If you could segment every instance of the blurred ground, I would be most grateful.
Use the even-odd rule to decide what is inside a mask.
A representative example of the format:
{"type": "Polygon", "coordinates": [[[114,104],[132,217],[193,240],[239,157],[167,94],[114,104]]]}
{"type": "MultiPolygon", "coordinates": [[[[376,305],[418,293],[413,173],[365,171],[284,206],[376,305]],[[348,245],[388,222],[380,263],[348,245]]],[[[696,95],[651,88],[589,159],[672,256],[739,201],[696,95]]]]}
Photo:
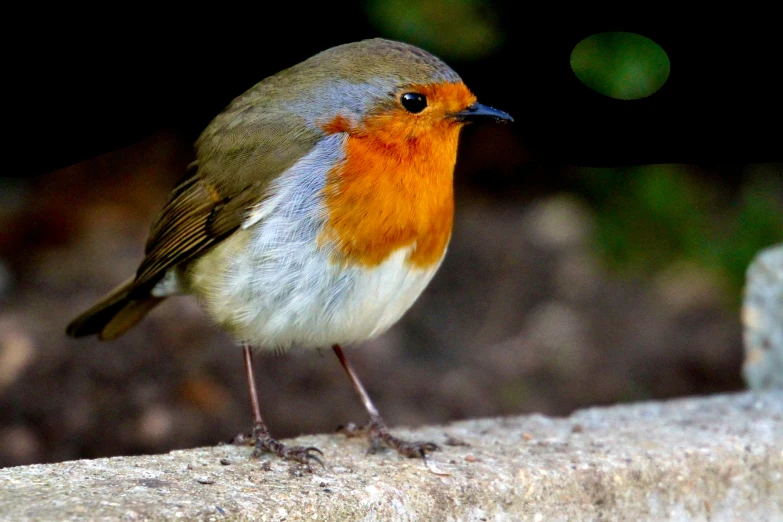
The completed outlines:
{"type": "MultiPolygon", "coordinates": [[[[519,149],[499,141],[504,136],[474,133],[461,152],[455,230],[447,258],[431,286],[399,325],[378,339],[346,350],[389,424],[418,424],[492,415],[537,412],[561,415],[581,406],[739,389],[742,352],[738,311],[727,307],[715,283],[704,272],[685,266],[651,279],[617,278],[604,269],[591,244],[594,215],[577,197],[564,194],[524,196],[525,179],[519,179],[518,190],[489,192],[475,189],[478,164],[492,170],[499,154],[512,155],[519,149]]],[[[189,143],[162,133],[139,144],[32,180],[4,183],[0,223],[0,466],[91,457],[157,452],[218,443],[250,428],[250,415],[240,351],[227,336],[212,328],[191,298],[171,298],[126,336],[112,343],[65,338],[64,327],[71,318],[135,271],[152,218],[192,156],[189,143]]],[[[334,355],[328,350],[256,358],[263,413],[275,436],[330,430],[347,421],[364,422],[364,413],[334,355]]]]}

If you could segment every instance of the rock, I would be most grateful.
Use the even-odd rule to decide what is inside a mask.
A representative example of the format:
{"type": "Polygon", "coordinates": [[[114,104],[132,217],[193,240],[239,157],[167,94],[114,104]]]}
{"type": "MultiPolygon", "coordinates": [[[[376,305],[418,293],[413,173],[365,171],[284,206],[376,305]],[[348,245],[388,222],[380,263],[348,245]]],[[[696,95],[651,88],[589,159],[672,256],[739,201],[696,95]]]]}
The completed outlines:
{"type": "Polygon", "coordinates": [[[581,410],[564,419],[539,415],[473,420],[412,430],[394,430],[401,436],[440,442],[443,450],[435,453],[428,466],[421,460],[405,459],[389,451],[367,456],[365,441],[335,435],[302,436],[291,443],[318,446],[325,453],[326,470],[317,467],[311,472],[273,457],[249,460],[251,448],[226,445],[173,452],[163,455],[109,458],[0,469],[0,514],[8,520],[59,520],[134,519],[338,521],[363,520],[783,520],[783,391],[768,391],[581,410]]]}
{"type": "Polygon", "coordinates": [[[751,389],[783,388],[783,243],[760,252],[748,268],[742,315],[744,330],[743,335],[745,354],[743,373],[746,381],[751,389]]]}

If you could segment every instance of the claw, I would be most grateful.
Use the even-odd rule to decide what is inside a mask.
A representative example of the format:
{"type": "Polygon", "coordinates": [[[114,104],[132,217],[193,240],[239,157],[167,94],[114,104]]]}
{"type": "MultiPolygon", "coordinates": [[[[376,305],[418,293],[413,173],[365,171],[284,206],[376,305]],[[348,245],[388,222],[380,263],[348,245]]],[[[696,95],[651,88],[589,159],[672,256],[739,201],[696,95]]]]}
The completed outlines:
{"type": "MultiPolygon", "coordinates": [[[[326,469],[324,464],[320,458],[314,455],[308,453],[306,457],[307,460],[308,458],[308,462],[306,464],[309,470],[309,460],[313,460],[319,464],[322,468],[324,470],[326,469]]],[[[321,451],[315,450],[322,455],[323,455],[321,451]]]]}
{"type": "Polygon", "coordinates": [[[431,442],[417,442],[414,444],[416,444],[420,445],[423,451],[430,452],[440,451],[440,447],[436,444],[431,442]]]}
{"type": "Polygon", "coordinates": [[[310,461],[315,461],[325,470],[325,466],[322,460],[313,453],[316,452],[322,456],[323,456],[322,451],[315,447],[294,447],[290,448],[283,448],[281,456],[288,460],[294,460],[303,464],[306,466],[308,471],[312,472],[312,468],[310,466],[310,461]]]}
{"type": "Polygon", "coordinates": [[[323,456],[323,452],[315,446],[307,447],[299,446],[289,447],[272,438],[268,434],[256,440],[255,447],[251,454],[251,458],[258,458],[263,453],[272,453],[286,460],[299,462],[307,467],[308,471],[312,471],[310,464],[311,461],[316,461],[324,470],[325,468],[323,461],[313,453],[317,453],[323,456]]]}
{"type": "MultiPolygon", "coordinates": [[[[304,463],[309,467],[309,461],[312,460],[318,463],[325,470],[325,466],[321,459],[317,456],[310,452],[316,452],[322,456],[324,455],[322,451],[316,447],[304,447],[296,452],[301,452],[304,454],[302,458],[306,461],[302,463],[304,463]]],[[[298,448],[291,448],[295,450],[298,448]]]]}
{"type": "Polygon", "coordinates": [[[409,442],[392,436],[382,419],[378,418],[374,418],[365,426],[359,427],[352,423],[338,427],[337,431],[342,433],[350,438],[362,435],[368,436],[370,443],[367,453],[372,454],[376,453],[383,445],[390,447],[402,455],[411,458],[423,458],[426,462],[427,454],[436,451],[440,449],[436,443],[420,441],[409,442]]]}
{"type": "Polygon", "coordinates": [[[386,438],[382,439],[390,446],[395,449],[401,454],[410,458],[421,458],[426,460],[428,452],[429,453],[440,450],[439,446],[434,443],[421,441],[407,442],[389,435],[387,440],[386,438]]]}

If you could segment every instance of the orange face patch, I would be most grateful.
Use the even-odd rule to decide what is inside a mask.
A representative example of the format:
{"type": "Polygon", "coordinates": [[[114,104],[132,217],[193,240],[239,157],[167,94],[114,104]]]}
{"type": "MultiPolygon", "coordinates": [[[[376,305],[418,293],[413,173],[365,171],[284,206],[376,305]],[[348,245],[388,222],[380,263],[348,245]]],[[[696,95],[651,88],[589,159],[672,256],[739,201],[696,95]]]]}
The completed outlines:
{"type": "Polygon", "coordinates": [[[440,261],[450,237],[453,220],[453,173],[461,124],[448,116],[475,102],[475,97],[462,83],[415,86],[402,92],[417,92],[427,96],[428,108],[418,114],[410,114],[401,106],[368,115],[359,125],[352,125],[340,116],[323,127],[328,132],[348,132],[345,148],[345,160],[329,172],[324,192],[328,218],[321,240],[335,244],[342,260],[366,266],[377,266],[398,248],[413,246],[408,261],[415,266],[426,268],[440,261]]]}

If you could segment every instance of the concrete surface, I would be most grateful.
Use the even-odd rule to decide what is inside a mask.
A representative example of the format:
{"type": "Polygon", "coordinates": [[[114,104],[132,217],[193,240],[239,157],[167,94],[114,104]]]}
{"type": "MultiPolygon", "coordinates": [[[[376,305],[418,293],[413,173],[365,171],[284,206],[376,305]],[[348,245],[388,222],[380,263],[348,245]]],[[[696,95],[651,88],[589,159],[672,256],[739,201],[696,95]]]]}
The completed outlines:
{"type": "Polygon", "coordinates": [[[761,251],[748,267],[742,313],[745,359],[742,371],[750,389],[783,388],[783,243],[761,251]]]}
{"type": "Polygon", "coordinates": [[[270,458],[249,461],[249,447],[220,446],[172,452],[164,455],[114,458],[0,469],[0,517],[4,520],[266,520],[270,521],[431,520],[711,520],[783,520],[783,390],[582,410],[566,418],[550,418],[539,415],[466,421],[414,430],[396,430],[401,435],[435,441],[443,446],[426,468],[421,460],[404,459],[389,451],[367,456],[365,441],[333,435],[302,436],[295,442],[323,449],[328,468],[308,473],[300,467],[270,458]]]}

